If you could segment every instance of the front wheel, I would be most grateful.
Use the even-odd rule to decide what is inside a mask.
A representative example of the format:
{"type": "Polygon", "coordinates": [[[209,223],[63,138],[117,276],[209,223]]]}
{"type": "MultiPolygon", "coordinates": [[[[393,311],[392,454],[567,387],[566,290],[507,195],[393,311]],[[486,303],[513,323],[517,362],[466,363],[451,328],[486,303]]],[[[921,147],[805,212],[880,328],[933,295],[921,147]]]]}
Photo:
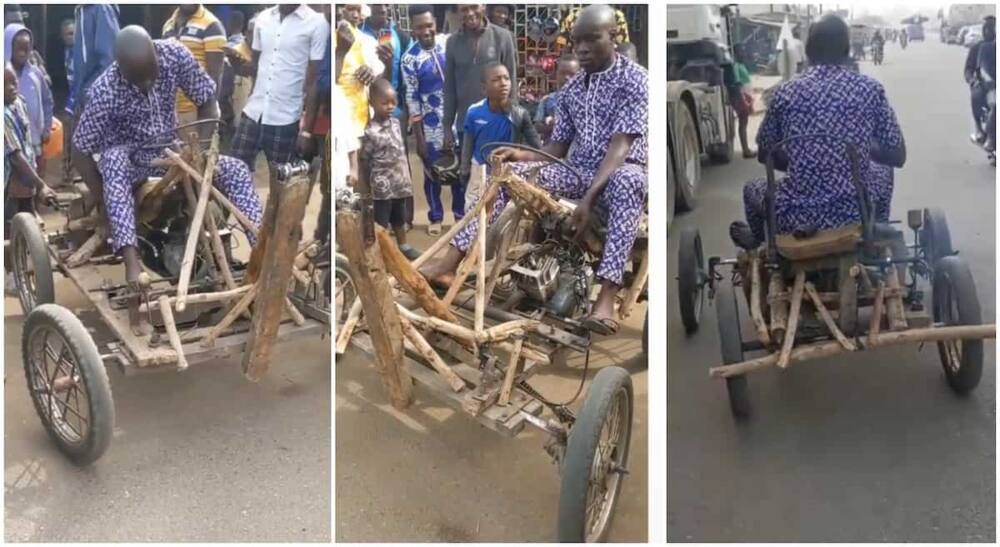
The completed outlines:
{"type": "Polygon", "coordinates": [[[684,229],[680,235],[678,255],[678,295],[681,318],[687,334],[691,334],[697,331],[700,322],[701,314],[704,304],[704,283],[705,273],[704,259],[701,240],[699,232],[694,229],[684,229]]]}
{"type": "MultiPolygon", "coordinates": [[[[933,307],[934,321],[950,326],[959,325],[982,325],[981,309],[972,275],[967,264],[959,256],[948,256],[939,260],[934,269],[933,292],[933,307]]],[[[979,339],[942,341],[937,344],[940,358],[948,384],[957,394],[965,394],[973,390],[979,383],[982,375],[983,359],[983,342],[979,339]]]]}
{"type": "Polygon", "coordinates": [[[44,304],[34,309],[27,317],[22,336],[22,353],[28,390],[43,426],[57,446],[70,460],[79,465],[87,465],[99,459],[110,445],[115,421],[115,414],[109,380],[98,350],[91,336],[79,319],[67,309],[55,304],[44,304]]]}
{"type": "Polygon", "coordinates": [[[562,542],[600,542],[606,539],[627,469],[633,412],[633,390],[631,378],[626,370],[613,366],[602,369],[594,378],[580,412],[569,434],[565,458],[562,463],[558,521],[558,540],[562,542]]]}
{"type": "Polygon", "coordinates": [[[15,286],[23,313],[28,314],[39,305],[55,302],[54,279],[46,240],[34,215],[30,213],[18,213],[13,218],[11,223],[10,246],[12,263],[12,270],[15,282],[15,286]]]}

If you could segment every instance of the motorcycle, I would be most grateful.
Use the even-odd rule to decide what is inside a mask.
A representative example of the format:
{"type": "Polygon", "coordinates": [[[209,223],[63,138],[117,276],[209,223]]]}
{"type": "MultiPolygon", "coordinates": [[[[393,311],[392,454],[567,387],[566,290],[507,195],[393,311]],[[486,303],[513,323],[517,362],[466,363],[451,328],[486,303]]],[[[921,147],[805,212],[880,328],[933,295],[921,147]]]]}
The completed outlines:
{"type": "Polygon", "coordinates": [[[982,141],[976,140],[973,142],[983,148],[986,152],[991,165],[996,166],[995,135],[995,116],[996,112],[995,97],[996,92],[995,87],[995,80],[988,72],[980,68],[979,73],[979,85],[986,86],[987,91],[985,104],[978,114],[978,127],[985,129],[988,134],[982,141]]]}
{"type": "Polygon", "coordinates": [[[884,47],[882,43],[875,42],[872,46],[872,50],[873,61],[875,65],[881,65],[883,61],[884,51],[884,47]]]}
{"type": "Polygon", "coordinates": [[[907,35],[904,33],[900,35],[900,44],[902,49],[905,49],[907,45],[908,41],[907,35]]]}

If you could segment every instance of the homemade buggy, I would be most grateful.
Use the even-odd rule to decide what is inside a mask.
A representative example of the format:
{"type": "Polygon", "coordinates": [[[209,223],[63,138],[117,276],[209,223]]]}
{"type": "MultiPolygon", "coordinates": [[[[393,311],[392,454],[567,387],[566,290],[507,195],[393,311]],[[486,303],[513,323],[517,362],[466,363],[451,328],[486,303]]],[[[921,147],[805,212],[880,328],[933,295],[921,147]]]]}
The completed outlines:
{"type": "MultiPolygon", "coordinates": [[[[606,537],[628,463],[633,407],[632,379],[624,369],[612,365],[597,372],[578,412],[568,407],[582,394],[584,377],[574,398],[553,403],[529,385],[529,379],[567,351],[586,352],[589,367],[590,336],[581,321],[590,311],[595,268],[602,249],[601,228],[596,228],[579,243],[566,231],[573,204],[558,200],[514,173],[508,164],[496,164],[479,204],[412,263],[399,250],[388,232],[374,225],[366,189],[341,191],[337,199],[337,236],[339,253],[336,264],[337,352],[342,353],[349,343],[371,355],[394,405],[404,409],[411,401],[413,380],[450,406],[469,415],[490,429],[513,438],[529,424],[549,434],[546,450],[560,466],[561,482],[557,537],[563,541],[600,541],[606,537]],[[416,269],[447,245],[468,222],[479,222],[479,233],[447,291],[435,292],[416,269]],[[513,198],[489,230],[487,216],[501,187],[513,198]],[[368,333],[359,332],[362,320],[368,333]]],[[[645,218],[637,240],[626,285],[620,296],[619,318],[628,318],[637,302],[645,298],[649,265],[645,218]]]]}
{"type": "Polygon", "coordinates": [[[162,150],[161,165],[168,168],[163,178],[152,178],[135,189],[137,229],[144,271],[136,288],[111,280],[122,272],[122,259],[109,251],[104,218],[88,212],[89,190],[82,182],[50,204],[63,214],[66,222],[51,230],[32,214],[22,213],[13,218],[9,247],[19,300],[26,317],[22,338],[22,352],[28,388],[44,427],[61,451],[79,465],[96,461],[110,445],[115,415],[105,364],[117,364],[124,373],[154,370],[176,370],[233,354],[243,354],[243,374],[255,382],[267,372],[276,340],[326,332],[329,322],[329,262],[316,242],[301,243],[301,223],[312,186],[313,172],[305,162],[272,166],[270,192],[260,230],[211,184],[218,155],[218,134],[214,135],[207,153],[192,132],[184,143],[172,137],[182,126],[137,148],[162,150]],[[55,303],[54,272],[66,276],[93,305],[110,338],[95,340],[96,325],[86,325],[77,314],[55,303]],[[231,214],[240,230],[256,233],[258,242],[246,263],[232,257],[233,240],[227,219],[231,214]]]}
{"type": "Polygon", "coordinates": [[[678,259],[678,286],[681,317],[688,334],[698,329],[706,294],[715,301],[723,365],[709,369],[710,377],[725,379],[733,415],[746,418],[751,413],[746,373],[773,366],[783,369],[795,362],[911,342],[936,342],[948,385],[959,395],[972,391],[980,381],[983,363],[983,339],[995,337],[995,324],[983,324],[977,293],[969,267],[953,248],[944,212],[935,208],[908,211],[907,224],[915,237],[909,245],[897,223],[876,223],[873,205],[859,175],[857,150],[848,142],[822,133],[792,137],[775,145],[768,153],[766,207],[768,212],[766,247],[751,251],[742,251],[733,259],[709,258],[706,270],[699,233],[691,229],[681,232],[678,259]],[[810,234],[776,235],[774,157],[792,139],[835,139],[845,145],[862,220],[860,224],[810,234]],[[742,288],[752,327],[749,339],[744,339],[736,287],[742,288]],[[926,305],[924,280],[930,280],[930,310],[926,305]],[[764,356],[746,360],[745,352],[764,351],[764,356]],[[732,267],[729,279],[718,271],[725,266],[732,267]]]}

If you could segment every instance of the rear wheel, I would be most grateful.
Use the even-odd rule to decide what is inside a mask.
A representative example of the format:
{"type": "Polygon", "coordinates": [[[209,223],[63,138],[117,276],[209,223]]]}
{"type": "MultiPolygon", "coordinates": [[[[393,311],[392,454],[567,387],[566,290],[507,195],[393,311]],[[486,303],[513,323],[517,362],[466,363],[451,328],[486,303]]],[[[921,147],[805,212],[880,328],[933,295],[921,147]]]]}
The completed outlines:
{"type": "Polygon", "coordinates": [[[55,302],[54,281],[47,243],[34,215],[30,213],[18,213],[12,218],[10,240],[10,256],[13,262],[12,269],[19,300],[24,314],[28,314],[39,305],[55,302]]]}
{"type": "Polygon", "coordinates": [[[348,260],[344,255],[337,254],[335,260],[335,284],[333,301],[334,319],[334,337],[339,332],[340,328],[346,320],[357,294],[351,274],[348,260]]]}
{"type": "Polygon", "coordinates": [[[697,192],[701,177],[701,164],[699,144],[694,118],[690,110],[686,106],[679,109],[680,115],[677,121],[677,144],[676,161],[677,205],[679,210],[687,211],[695,209],[697,199],[697,192]]]}
{"type": "MultiPolygon", "coordinates": [[[[934,269],[933,292],[933,305],[934,321],[950,326],[961,325],[982,325],[981,309],[972,275],[967,264],[959,256],[947,256],[938,261],[934,269]]],[[[983,359],[983,341],[978,339],[942,341],[937,344],[940,358],[948,384],[956,393],[963,394],[970,392],[979,384],[982,375],[983,359]]]]}
{"type": "Polygon", "coordinates": [[[600,542],[606,539],[627,469],[633,414],[633,391],[631,378],[626,370],[614,366],[601,369],[594,378],[582,407],[569,434],[565,456],[562,464],[558,520],[558,540],[562,542],[600,542]]]}
{"type": "Polygon", "coordinates": [[[678,297],[682,322],[688,334],[694,333],[698,328],[704,304],[704,281],[706,276],[705,271],[703,251],[699,232],[694,229],[684,229],[680,235],[678,258],[678,297]]]}
{"type": "Polygon", "coordinates": [[[920,243],[929,264],[933,265],[937,263],[940,258],[954,254],[948,225],[944,211],[939,208],[926,208],[924,212],[923,226],[920,233],[920,243]]]}
{"type": "Polygon", "coordinates": [[[111,389],[104,365],[93,339],[79,319],[67,309],[54,304],[43,304],[34,309],[27,317],[22,336],[22,353],[28,389],[37,412],[45,429],[60,450],[76,464],[87,465],[99,459],[110,445],[115,418],[111,389]]]}
{"type": "MultiPolygon", "coordinates": [[[[723,361],[726,365],[738,363],[744,361],[737,294],[732,284],[728,282],[722,282],[717,285],[715,296],[715,300],[720,346],[723,361]]],[[[731,411],[735,418],[745,418],[749,416],[751,411],[747,379],[745,375],[726,377],[726,384],[731,411]]]]}

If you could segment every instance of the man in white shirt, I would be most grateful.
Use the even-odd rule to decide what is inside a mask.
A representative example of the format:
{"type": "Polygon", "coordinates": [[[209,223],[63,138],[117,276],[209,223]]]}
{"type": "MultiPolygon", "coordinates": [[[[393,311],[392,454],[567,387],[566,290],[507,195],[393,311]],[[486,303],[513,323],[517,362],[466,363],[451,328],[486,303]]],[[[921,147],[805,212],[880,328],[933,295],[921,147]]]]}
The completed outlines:
{"type": "Polygon", "coordinates": [[[232,155],[241,159],[253,170],[258,153],[263,151],[269,163],[289,162],[297,150],[301,156],[308,153],[312,136],[309,130],[313,125],[317,109],[316,82],[320,64],[324,57],[330,29],[325,17],[304,4],[280,4],[260,12],[255,19],[252,43],[253,58],[249,64],[234,56],[229,57],[239,75],[255,77],[253,90],[244,108],[232,144],[232,155]]]}

